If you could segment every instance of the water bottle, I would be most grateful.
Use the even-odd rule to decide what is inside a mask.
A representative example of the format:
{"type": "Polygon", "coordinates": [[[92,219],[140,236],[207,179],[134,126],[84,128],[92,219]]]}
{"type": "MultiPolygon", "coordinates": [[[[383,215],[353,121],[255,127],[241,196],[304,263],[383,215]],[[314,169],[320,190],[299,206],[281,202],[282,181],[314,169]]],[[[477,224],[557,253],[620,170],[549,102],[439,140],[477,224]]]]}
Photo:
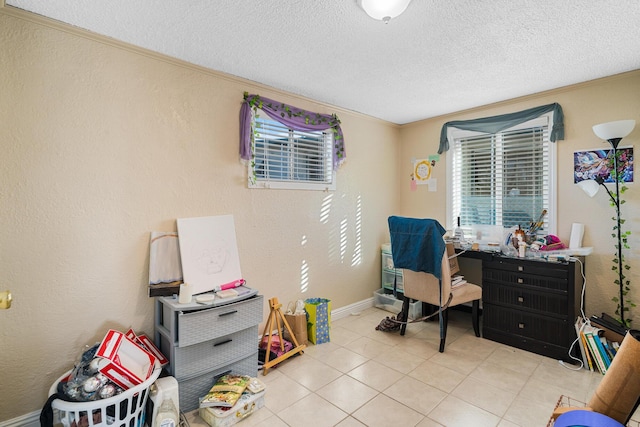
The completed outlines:
{"type": "Polygon", "coordinates": [[[162,403],[157,413],[156,418],[155,427],[179,427],[179,415],[177,410],[171,398],[166,398],[162,403]]]}

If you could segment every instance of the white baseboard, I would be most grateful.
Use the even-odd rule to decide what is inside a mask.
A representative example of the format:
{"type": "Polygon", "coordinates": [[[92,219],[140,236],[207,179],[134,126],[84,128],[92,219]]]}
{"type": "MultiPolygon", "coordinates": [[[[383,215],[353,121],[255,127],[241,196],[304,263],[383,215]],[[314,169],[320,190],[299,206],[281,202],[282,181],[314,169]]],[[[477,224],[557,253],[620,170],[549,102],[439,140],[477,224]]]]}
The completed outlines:
{"type": "Polygon", "coordinates": [[[8,420],[4,421],[0,421],[0,427],[40,427],[40,411],[34,411],[34,412],[27,414],[8,420]]]}
{"type": "MultiPolygon", "coordinates": [[[[331,310],[331,316],[332,320],[338,320],[360,312],[366,309],[374,306],[374,298],[372,297],[353,304],[335,309],[331,310]]],[[[5,421],[0,421],[0,427],[40,427],[40,410],[5,421]]]]}
{"type": "Polygon", "coordinates": [[[374,297],[369,298],[350,305],[336,309],[332,309],[331,315],[332,320],[336,320],[341,319],[360,312],[368,308],[374,307],[374,297]]]}

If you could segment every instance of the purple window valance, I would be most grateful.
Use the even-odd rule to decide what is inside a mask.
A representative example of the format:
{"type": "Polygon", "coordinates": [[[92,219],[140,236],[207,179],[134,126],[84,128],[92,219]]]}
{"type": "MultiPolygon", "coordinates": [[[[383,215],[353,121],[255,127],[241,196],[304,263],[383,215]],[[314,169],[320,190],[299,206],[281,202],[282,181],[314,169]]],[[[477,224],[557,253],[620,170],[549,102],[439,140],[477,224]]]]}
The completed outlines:
{"type": "Polygon", "coordinates": [[[310,112],[257,95],[251,95],[245,92],[240,112],[240,157],[244,160],[250,160],[252,156],[252,121],[251,110],[261,109],[272,119],[294,130],[305,131],[321,131],[332,129],[334,138],[333,157],[333,166],[336,170],[346,158],[343,135],[340,125],[340,121],[335,114],[331,115],[310,112]]]}

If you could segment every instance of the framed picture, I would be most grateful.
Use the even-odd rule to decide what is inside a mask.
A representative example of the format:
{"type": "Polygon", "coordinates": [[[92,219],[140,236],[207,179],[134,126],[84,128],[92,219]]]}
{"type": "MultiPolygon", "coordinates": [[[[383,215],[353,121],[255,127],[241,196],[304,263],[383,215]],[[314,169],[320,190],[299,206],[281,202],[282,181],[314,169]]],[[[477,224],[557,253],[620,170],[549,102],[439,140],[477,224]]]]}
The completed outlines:
{"type": "MultiPolygon", "coordinates": [[[[614,179],[612,175],[612,171],[614,166],[613,153],[613,149],[596,149],[585,151],[578,151],[574,152],[574,184],[584,180],[590,180],[602,177],[605,183],[613,183],[614,179]]],[[[616,150],[618,161],[618,172],[622,178],[622,182],[629,183],[633,182],[634,169],[633,166],[633,147],[620,147],[616,150]]]]}

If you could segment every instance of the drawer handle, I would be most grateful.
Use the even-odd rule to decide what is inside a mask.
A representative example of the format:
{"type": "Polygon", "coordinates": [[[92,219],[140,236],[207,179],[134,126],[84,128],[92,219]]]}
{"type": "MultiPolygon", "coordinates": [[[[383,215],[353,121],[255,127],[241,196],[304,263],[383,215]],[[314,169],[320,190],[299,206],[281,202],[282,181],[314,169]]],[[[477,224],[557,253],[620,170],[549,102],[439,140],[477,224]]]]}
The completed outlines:
{"type": "Polygon", "coordinates": [[[228,312],[219,314],[219,317],[221,317],[237,313],[237,310],[235,310],[228,312]]]}
{"type": "Polygon", "coordinates": [[[517,299],[517,300],[519,303],[523,303],[524,302],[524,298],[522,296],[518,296],[517,299]]]}
{"type": "Polygon", "coordinates": [[[227,339],[227,340],[214,344],[214,348],[215,347],[226,344],[233,341],[232,339],[227,339]]]}
{"type": "Polygon", "coordinates": [[[521,278],[518,278],[517,281],[518,284],[523,284],[524,282],[525,281],[521,278]]]}
{"type": "Polygon", "coordinates": [[[518,266],[518,271],[522,272],[523,270],[524,272],[524,267],[522,266],[518,266]]]}
{"type": "Polygon", "coordinates": [[[525,328],[525,324],[523,323],[519,323],[518,326],[519,329],[523,329],[525,328]]]}

